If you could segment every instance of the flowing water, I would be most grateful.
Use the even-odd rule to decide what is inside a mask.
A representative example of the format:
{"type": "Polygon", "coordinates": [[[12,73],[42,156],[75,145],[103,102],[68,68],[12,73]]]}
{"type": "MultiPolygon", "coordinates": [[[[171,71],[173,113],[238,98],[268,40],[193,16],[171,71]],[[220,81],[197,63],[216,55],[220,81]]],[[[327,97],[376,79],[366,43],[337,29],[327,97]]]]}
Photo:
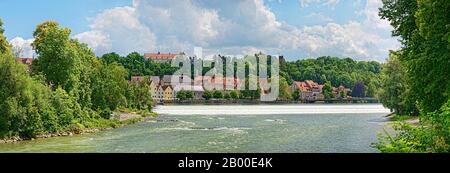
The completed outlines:
{"type": "Polygon", "coordinates": [[[0,144],[0,152],[127,152],[139,153],[144,152],[252,152],[326,152],[378,152],[369,146],[376,141],[377,132],[381,132],[384,126],[385,115],[389,114],[389,111],[378,104],[350,104],[348,105],[248,105],[208,106],[204,105],[196,106],[159,106],[154,110],[162,115],[156,118],[125,127],[96,133],[66,137],[58,137],[46,139],[40,139],[9,144],[0,144]]]}

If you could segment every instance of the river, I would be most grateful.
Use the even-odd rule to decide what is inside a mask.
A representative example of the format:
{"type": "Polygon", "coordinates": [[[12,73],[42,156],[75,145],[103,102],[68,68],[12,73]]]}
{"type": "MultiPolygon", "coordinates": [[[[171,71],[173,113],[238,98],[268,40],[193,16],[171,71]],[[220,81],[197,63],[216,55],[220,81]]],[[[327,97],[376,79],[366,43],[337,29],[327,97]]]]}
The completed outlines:
{"type": "Polygon", "coordinates": [[[188,106],[157,106],[154,111],[160,113],[159,117],[121,128],[90,134],[79,135],[67,137],[59,137],[7,144],[0,144],[0,152],[61,152],[66,153],[79,152],[83,153],[88,152],[148,153],[171,152],[237,152],[241,153],[266,152],[312,153],[316,152],[323,153],[337,152],[348,153],[360,152],[369,153],[378,151],[370,147],[371,143],[376,142],[377,138],[377,133],[382,131],[385,126],[384,116],[389,114],[389,110],[384,108],[379,104],[325,105],[226,105],[216,106],[212,105],[188,106]]]}

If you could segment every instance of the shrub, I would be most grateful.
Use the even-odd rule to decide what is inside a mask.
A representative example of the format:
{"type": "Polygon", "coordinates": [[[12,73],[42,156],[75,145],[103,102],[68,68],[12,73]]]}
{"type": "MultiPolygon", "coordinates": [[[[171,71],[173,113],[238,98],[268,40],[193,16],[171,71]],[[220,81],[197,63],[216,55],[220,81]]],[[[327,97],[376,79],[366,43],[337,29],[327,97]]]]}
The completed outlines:
{"type": "Polygon", "coordinates": [[[450,152],[450,99],[441,109],[432,113],[421,115],[420,123],[417,127],[404,123],[398,123],[394,125],[394,129],[395,129],[397,133],[395,136],[391,136],[389,133],[385,132],[385,135],[380,135],[378,143],[373,144],[373,147],[377,148],[382,152],[434,152],[438,153],[443,152],[450,152]]]}

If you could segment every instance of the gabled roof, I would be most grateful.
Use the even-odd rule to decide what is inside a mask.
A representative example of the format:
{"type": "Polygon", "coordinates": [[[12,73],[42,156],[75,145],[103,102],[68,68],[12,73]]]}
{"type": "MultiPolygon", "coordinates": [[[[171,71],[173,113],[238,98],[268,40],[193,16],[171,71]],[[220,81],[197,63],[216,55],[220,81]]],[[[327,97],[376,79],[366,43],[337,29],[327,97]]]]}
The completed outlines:
{"type": "Polygon", "coordinates": [[[152,84],[156,84],[159,85],[160,81],[160,77],[158,76],[150,76],[150,78],[149,79],[152,84]]]}
{"type": "Polygon", "coordinates": [[[161,54],[160,52],[156,53],[146,53],[144,54],[144,58],[148,59],[157,60],[171,60],[176,59],[174,58],[178,55],[177,54],[173,54],[169,53],[165,54],[161,54]]]}
{"type": "Polygon", "coordinates": [[[162,89],[165,90],[169,88],[172,90],[172,87],[169,85],[165,86],[162,86],[162,89]]]}

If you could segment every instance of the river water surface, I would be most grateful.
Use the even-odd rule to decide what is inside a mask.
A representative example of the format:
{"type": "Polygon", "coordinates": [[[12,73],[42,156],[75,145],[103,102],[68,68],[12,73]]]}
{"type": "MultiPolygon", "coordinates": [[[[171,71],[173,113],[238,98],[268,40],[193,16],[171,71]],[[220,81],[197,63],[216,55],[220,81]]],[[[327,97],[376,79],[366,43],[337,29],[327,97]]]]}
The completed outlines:
{"type": "Polygon", "coordinates": [[[147,152],[272,152],[304,152],[308,153],[313,152],[327,153],[332,152],[378,152],[369,146],[376,141],[377,134],[385,127],[385,116],[390,112],[379,104],[351,104],[347,105],[247,105],[239,106],[235,105],[225,106],[158,106],[154,110],[162,115],[156,118],[125,127],[96,133],[66,137],[58,137],[47,139],[40,139],[9,144],[0,144],[0,152],[128,152],[138,153],[147,152]]]}

